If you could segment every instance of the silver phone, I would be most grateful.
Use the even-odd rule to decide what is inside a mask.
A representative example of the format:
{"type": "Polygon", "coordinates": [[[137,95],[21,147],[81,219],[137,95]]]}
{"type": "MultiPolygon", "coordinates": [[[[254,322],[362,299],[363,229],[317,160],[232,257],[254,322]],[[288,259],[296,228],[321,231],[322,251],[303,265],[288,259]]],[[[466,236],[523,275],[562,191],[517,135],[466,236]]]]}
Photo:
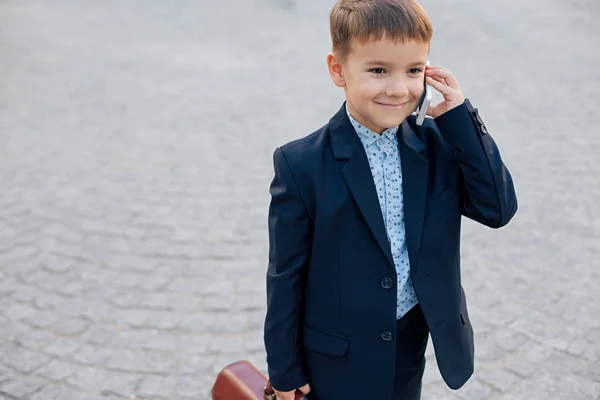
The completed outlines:
{"type": "MultiPolygon", "coordinates": [[[[424,78],[424,91],[418,106],[416,110],[416,124],[420,126],[423,122],[426,116],[427,111],[431,103],[432,99],[432,88],[426,82],[426,78],[424,78]]],[[[427,65],[429,65],[429,61],[427,61],[427,65]]]]}

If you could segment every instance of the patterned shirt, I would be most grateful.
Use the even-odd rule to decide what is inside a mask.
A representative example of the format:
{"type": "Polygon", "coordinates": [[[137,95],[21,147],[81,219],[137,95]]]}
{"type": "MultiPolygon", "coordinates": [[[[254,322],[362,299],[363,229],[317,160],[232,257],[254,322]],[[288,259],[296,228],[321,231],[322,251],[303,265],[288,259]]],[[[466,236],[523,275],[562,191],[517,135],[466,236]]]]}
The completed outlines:
{"type": "Polygon", "coordinates": [[[377,192],[382,214],[386,229],[397,274],[397,308],[396,315],[398,319],[407,313],[418,301],[412,283],[406,241],[403,206],[402,172],[400,161],[399,144],[397,136],[398,127],[387,129],[380,135],[363,126],[352,117],[346,104],[346,112],[362,143],[367,155],[377,192]]]}

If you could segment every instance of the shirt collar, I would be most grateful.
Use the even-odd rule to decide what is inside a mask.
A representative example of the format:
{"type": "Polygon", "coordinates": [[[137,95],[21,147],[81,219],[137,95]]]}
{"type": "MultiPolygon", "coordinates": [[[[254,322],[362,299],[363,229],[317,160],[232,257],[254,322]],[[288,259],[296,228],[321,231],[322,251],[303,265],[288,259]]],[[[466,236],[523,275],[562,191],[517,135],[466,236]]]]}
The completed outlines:
{"type": "Polygon", "coordinates": [[[398,144],[397,132],[399,128],[398,126],[387,129],[380,135],[366,127],[362,125],[357,121],[353,118],[349,111],[348,107],[346,102],[346,112],[348,117],[359,137],[365,146],[371,145],[381,138],[385,137],[392,141],[393,143],[398,144]]]}

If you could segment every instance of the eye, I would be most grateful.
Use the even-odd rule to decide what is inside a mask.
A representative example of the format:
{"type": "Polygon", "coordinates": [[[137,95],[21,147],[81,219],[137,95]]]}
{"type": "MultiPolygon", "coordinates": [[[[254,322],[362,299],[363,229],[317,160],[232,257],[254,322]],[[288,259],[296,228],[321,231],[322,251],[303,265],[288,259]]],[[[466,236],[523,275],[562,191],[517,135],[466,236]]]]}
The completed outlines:
{"type": "Polygon", "coordinates": [[[385,73],[385,69],[381,68],[373,68],[368,71],[371,72],[377,75],[383,74],[385,73]]]}
{"type": "Polygon", "coordinates": [[[417,67],[409,69],[409,73],[412,74],[418,74],[422,72],[422,69],[420,68],[415,68],[417,67]]]}

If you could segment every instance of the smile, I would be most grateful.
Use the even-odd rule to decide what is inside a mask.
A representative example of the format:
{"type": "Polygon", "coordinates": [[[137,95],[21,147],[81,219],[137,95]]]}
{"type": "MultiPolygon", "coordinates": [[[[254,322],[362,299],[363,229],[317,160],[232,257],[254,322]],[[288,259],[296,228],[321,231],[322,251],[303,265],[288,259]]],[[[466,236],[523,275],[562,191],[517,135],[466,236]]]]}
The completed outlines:
{"type": "Polygon", "coordinates": [[[407,101],[403,103],[394,104],[386,103],[375,102],[377,105],[390,109],[394,110],[403,108],[407,106],[410,102],[411,101],[407,101]]]}

